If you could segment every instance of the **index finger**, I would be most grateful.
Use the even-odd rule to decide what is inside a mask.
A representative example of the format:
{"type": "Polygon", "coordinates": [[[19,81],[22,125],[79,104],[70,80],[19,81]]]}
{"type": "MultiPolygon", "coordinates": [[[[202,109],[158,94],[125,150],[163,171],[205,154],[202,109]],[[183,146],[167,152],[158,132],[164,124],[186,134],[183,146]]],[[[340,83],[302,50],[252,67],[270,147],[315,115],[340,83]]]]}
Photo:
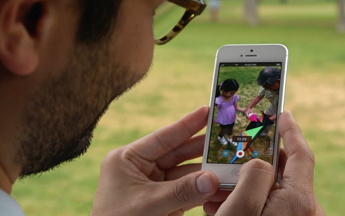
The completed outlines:
{"type": "Polygon", "coordinates": [[[164,155],[182,144],[203,128],[204,128],[207,122],[207,117],[209,109],[206,105],[200,108],[189,114],[175,123],[172,124],[155,131],[151,134],[140,139],[132,143],[129,147],[133,150],[144,159],[153,161],[156,160],[164,155]]]}
{"type": "Polygon", "coordinates": [[[304,139],[300,129],[290,112],[285,112],[280,116],[279,125],[279,130],[280,134],[283,139],[283,143],[285,152],[287,157],[283,178],[285,180],[302,187],[311,187],[310,189],[312,190],[313,181],[314,165],[315,163],[314,156],[311,150],[304,139]]]}

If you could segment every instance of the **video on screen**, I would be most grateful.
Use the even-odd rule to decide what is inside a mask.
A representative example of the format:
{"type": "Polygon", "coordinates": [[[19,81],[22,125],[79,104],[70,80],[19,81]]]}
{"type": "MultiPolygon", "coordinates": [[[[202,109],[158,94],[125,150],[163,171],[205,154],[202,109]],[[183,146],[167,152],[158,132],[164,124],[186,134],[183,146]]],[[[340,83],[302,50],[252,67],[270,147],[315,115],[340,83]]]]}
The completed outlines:
{"type": "Polygon", "coordinates": [[[213,121],[211,127],[207,163],[238,164],[242,164],[254,158],[259,158],[272,164],[274,148],[274,139],[276,127],[276,120],[278,107],[281,73],[281,62],[275,62],[271,63],[220,63],[217,81],[218,84],[215,97],[213,99],[214,104],[213,117],[213,121]]]}

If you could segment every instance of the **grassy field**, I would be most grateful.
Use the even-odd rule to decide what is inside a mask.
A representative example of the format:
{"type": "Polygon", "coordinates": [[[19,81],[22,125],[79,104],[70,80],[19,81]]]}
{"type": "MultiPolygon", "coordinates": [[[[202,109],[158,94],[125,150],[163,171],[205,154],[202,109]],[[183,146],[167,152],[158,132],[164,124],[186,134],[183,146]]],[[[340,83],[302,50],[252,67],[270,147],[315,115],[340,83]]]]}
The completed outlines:
{"type": "MultiPolygon", "coordinates": [[[[277,1],[269,0],[262,1],[259,12],[261,24],[254,28],[246,25],[242,15],[242,4],[240,0],[222,1],[219,23],[209,23],[209,14],[207,10],[170,43],[164,46],[156,47],[153,67],[148,77],[129,92],[114,102],[107,113],[102,119],[95,133],[93,143],[87,154],[71,163],[61,165],[58,169],[38,176],[27,178],[16,183],[12,195],[22,206],[27,216],[63,216],[88,215],[91,209],[98,178],[100,162],[108,151],[131,142],[165,125],[170,124],[201,105],[208,104],[216,50],[224,44],[255,43],[283,43],[289,48],[289,62],[285,109],[292,111],[316,157],[315,178],[315,193],[328,216],[342,215],[345,210],[343,203],[345,199],[345,175],[343,171],[345,164],[345,73],[345,35],[339,34],[335,31],[336,15],[336,4],[332,1],[291,0],[286,4],[281,4],[277,1]]],[[[185,213],[189,216],[202,216],[202,210],[198,208],[185,213]]]]}

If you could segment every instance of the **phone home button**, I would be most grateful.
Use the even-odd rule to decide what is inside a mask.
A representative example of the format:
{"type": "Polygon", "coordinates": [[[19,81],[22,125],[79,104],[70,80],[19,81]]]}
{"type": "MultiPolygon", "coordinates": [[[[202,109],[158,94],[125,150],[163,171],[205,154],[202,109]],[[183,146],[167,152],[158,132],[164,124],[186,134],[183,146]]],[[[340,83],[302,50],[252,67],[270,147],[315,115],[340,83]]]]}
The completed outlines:
{"type": "Polygon", "coordinates": [[[239,177],[240,170],[240,166],[235,168],[231,171],[231,176],[234,178],[238,179],[239,177]]]}

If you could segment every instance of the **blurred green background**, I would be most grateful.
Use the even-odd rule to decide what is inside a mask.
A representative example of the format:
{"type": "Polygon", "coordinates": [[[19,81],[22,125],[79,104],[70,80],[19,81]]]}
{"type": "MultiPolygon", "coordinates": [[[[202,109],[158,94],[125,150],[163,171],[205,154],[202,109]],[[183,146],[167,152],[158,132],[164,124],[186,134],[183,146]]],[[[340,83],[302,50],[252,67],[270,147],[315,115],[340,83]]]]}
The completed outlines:
{"type": "MultiPolygon", "coordinates": [[[[225,0],[221,3],[218,22],[210,22],[208,7],[202,16],[198,17],[175,39],[169,44],[156,47],[153,67],[147,78],[111,105],[109,110],[98,125],[91,148],[84,156],[71,163],[64,164],[51,172],[21,180],[16,183],[12,195],[22,206],[27,216],[54,215],[65,216],[88,215],[90,212],[98,179],[100,163],[107,152],[120,146],[125,145],[163,126],[173,122],[200,106],[208,104],[216,49],[225,44],[284,43],[289,49],[289,61],[285,108],[292,111],[316,157],[314,188],[317,197],[328,216],[341,215],[345,212],[343,201],[345,197],[345,123],[345,35],[336,31],[337,13],[336,1],[327,0],[290,0],[283,4],[277,0],[261,0],[259,7],[259,24],[255,27],[248,26],[243,15],[243,2],[239,0],[225,0]]],[[[197,208],[186,213],[187,216],[196,216],[203,215],[202,208],[197,208]]],[[[165,15],[174,15],[174,10],[165,15]]]]}

